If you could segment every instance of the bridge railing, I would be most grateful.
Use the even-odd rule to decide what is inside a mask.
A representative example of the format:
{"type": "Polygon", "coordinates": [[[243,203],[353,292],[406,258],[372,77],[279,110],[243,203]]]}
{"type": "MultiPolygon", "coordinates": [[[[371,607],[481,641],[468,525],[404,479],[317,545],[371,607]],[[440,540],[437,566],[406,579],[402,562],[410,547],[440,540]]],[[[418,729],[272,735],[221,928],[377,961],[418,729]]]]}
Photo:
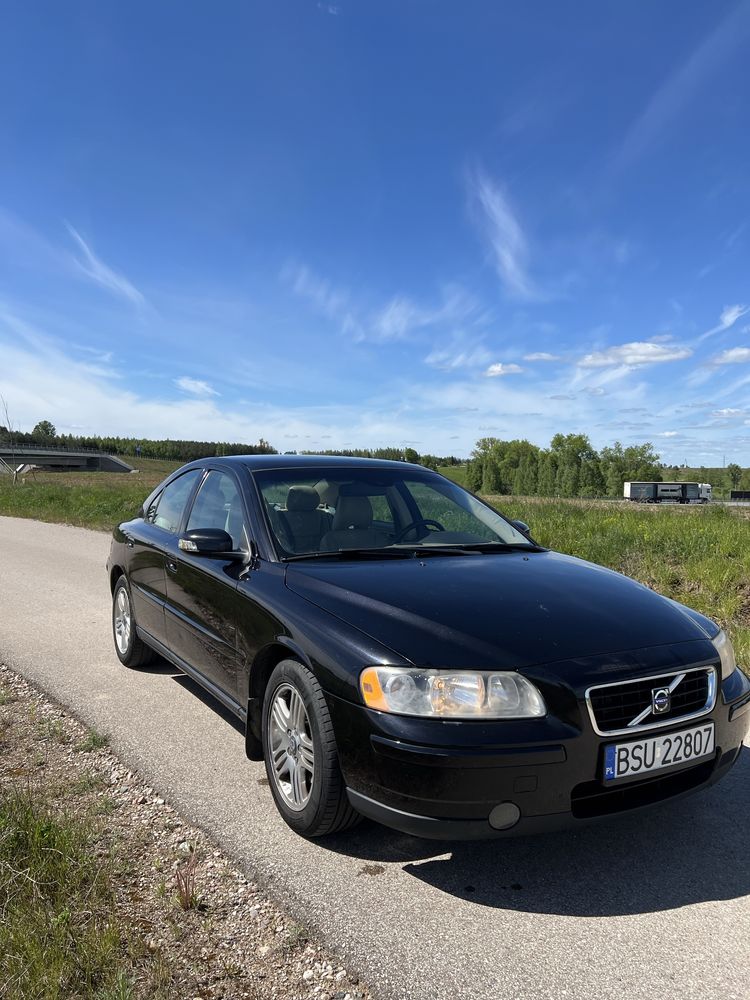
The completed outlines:
{"type": "Polygon", "coordinates": [[[70,447],[53,444],[47,445],[32,443],[16,443],[12,445],[6,442],[0,442],[0,452],[7,453],[21,454],[27,451],[55,451],[63,453],[86,453],[100,455],[107,455],[110,453],[105,452],[100,449],[87,447],[70,447]]]}

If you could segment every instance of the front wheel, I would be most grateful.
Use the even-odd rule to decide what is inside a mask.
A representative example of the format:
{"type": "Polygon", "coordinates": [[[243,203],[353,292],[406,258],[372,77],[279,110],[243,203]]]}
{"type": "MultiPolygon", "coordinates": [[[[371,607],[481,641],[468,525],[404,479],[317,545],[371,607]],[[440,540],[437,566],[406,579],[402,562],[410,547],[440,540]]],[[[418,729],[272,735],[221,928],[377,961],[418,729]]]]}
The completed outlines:
{"type": "Polygon", "coordinates": [[[133,614],[130,591],[126,577],[122,575],[118,579],[113,592],[112,619],[113,636],[117,655],[120,661],[126,666],[135,668],[147,665],[155,656],[154,651],[141,640],[137,635],[135,618],[133,614]]]}
{"type": "Polygon", "coordinates": [[[286,823],[303,837],[314,838],[342,831],[356,824],[361,818],[349,803],[339,765],[332,723],[321,687],[310,670],[297,661],[285,660],[278,664],[270,677],[264,697],[262,733],[264,760],[270,787],[277,807],[286,823]]]}

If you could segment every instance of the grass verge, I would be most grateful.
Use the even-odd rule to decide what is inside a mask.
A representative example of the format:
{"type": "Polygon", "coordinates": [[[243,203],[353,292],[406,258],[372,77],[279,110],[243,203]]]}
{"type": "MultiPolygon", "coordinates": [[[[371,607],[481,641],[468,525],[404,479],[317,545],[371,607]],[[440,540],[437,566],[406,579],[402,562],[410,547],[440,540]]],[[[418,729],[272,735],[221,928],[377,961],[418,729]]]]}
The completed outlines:
{"type": "Polygon", "coordinates": [[[73,997],[111,998],[132,996],[132,983],[122,960],[125,933],[112,912],[113,898],[107,864],[93,853],[94,836],[90,822],[64,814],[56,814],[44,796],[28,787],[6,787],[0,797],[0,976],[3,997],[12,1000],[73,997]]]}

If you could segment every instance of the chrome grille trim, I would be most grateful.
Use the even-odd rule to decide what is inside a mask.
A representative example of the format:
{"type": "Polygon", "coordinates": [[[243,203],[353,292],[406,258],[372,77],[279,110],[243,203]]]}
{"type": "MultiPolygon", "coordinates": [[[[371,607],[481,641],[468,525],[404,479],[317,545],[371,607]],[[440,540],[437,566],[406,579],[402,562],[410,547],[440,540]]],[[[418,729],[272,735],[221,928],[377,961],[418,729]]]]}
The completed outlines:
{"type": "MultiPolygon", "coordinates": [[[[597,735],[608,737],[634,734],[678,725],[708,715],[715,707],[718,691],[716,664],[711,663],[688,668],[668,670],[653,674],[602,684],[591,685],[585,692],[585,699],[592,726],[597,735]],[[619,687],[661,679],[668,677],[673,680],[679,678],[679,684],[688,674],[703,672],[707,674],[707,700],[701,709],[680,716],[658,721],[637,721],[643,714],[639,715],[625,728],[605,730],[599,728],[591,699],[591,693],[608,688],[619,687]]],[[[651,714],[649,709],[647,715],[651,714]]]]}

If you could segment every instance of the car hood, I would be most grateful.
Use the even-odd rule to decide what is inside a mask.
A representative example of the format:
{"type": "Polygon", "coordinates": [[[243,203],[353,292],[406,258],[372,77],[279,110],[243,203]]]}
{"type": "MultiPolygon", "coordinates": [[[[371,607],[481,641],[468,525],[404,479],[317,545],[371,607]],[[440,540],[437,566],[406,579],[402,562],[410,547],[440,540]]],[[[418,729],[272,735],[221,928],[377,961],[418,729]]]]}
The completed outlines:
{"type": "Polygon", "coordinates": [[[708,620],[625,576],[581,560],[550,551],[534,552],[506,551],[501,553],[419,558],[298,563],[288,566],[286,584],[292,591],[364,632],[418,665],[508,669],[654,646],[707,639],[711,625],[708,620]]]}

